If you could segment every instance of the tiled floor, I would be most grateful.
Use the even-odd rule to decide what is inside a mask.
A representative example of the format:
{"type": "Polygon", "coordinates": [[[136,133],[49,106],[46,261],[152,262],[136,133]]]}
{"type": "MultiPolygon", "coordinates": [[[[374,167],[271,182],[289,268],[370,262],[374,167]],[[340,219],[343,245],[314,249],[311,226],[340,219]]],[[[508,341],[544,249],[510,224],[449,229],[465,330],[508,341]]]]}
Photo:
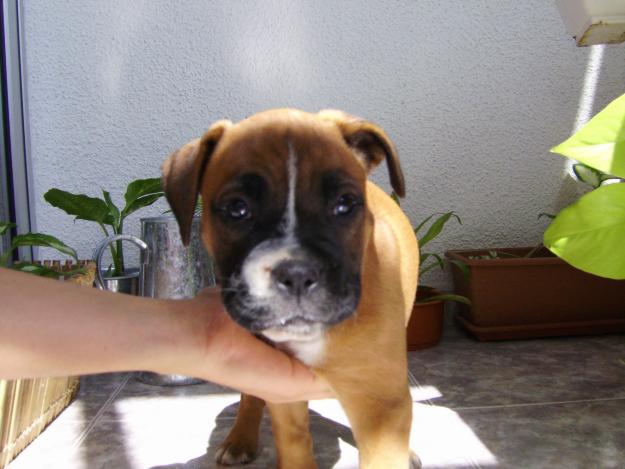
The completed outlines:
{"type": "MultiPolygon", "coordinates": [[[[410,354],[410,369],[416,380],[413,387],[414,413],[412,445],[427,468],[485,467],[522,468],[625,468],[625,336],[557,339],[491,343],[480,343],[453,332],[436,348],[410,354]]],[[[10,465],[9,469],[61,468],[65,469],[212,468],[215,450],[230,428],[236,411],[237,395],[226,389],[207,384],[174,388],[153,387],[138,382],[132,373],[88,377],[83,380],[79,398],[28,448],[10,465]]],[[[357,452],[345,418],[335,401],[328,400],[311,403],[311,424],[319,468],[353,468],[357,466],[357,452]]],[[[268,418],[263,422],[260,455],[253,468],[276,467],[268,418]]]]}

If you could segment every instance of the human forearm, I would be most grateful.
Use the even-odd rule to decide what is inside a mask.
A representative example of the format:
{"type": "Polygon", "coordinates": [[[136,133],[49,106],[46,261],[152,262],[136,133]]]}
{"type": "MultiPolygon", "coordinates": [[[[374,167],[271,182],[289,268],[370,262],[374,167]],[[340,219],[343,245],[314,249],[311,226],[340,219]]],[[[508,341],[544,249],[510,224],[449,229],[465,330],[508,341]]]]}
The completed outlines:
{"type": "Polygon", "coordinates": [[[149,300],[104,292],[10,271],[6,269],[0,269],[0,376],[7,378],[64,375],[141,369],[150,365],[158,358],[159,351],[167,348],[175,340],[177,323],[172,318],[174,302],[149,300]]]}
{"type": "Polygon", "coordinates": [[[206,289],[192,300],[159,300],[106,292],[41,278],[0,268],[0,378],[18,378],[142,370],[195,376],[237,389],[270,401],[281,402],[310,399],[327,395],[327,388],[311,371],[298,361],[262,342],[233,322],[224,311],[218,289],[206,289]]]}

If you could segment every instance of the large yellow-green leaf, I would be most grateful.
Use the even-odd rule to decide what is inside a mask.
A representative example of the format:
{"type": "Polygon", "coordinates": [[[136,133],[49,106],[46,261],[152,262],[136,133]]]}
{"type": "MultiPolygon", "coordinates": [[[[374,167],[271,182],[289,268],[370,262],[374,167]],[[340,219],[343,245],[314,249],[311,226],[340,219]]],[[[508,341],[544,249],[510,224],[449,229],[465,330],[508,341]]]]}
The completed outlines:
{"type": "Polygon", "coordinates": [[[618,183],[601,187],[583,196],[576,202],[561,211],[544,234],[544,244],[559,257],[579,269],[599,276],[616,279],[625,279],[625,183],[618,183]]]}
{"type": "Polygon", "coordinates": [[[625,94],[611,103],[594,117],[581,129],[568,139],[559,145],[550,150],[576,160],[605,173],[625,178],[625,94]]]}

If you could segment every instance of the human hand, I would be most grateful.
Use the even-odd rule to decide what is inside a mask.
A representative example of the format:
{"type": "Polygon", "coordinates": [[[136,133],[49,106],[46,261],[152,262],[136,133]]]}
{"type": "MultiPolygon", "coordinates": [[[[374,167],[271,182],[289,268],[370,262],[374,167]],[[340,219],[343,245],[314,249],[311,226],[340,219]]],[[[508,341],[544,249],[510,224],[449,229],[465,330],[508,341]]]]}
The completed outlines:
{"type": "Polygon", "coordinates": [[[188,369],[185,373],[236,389],[242,392],[256,396],[270,402],[292,402],[331,397],[331,392],[327,384],[302,363],[265,343],[234,322],[224,310],[218,288],[208,288],[199,293],[197,297],[191,300],[178,302],[181,315],[188,323],[191,349],[178,356],[177,363],[170,364],[180,374],[181,361],[185,361],[188,369]]]}

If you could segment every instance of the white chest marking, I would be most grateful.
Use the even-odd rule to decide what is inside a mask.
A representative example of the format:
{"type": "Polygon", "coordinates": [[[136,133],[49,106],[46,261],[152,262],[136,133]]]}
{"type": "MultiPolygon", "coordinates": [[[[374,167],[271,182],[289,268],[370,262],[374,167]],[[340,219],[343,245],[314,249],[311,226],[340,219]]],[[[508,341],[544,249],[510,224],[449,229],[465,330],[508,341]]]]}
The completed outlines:
{"type": "Polygon", "coordinates": [[[300,361],[309,366],[314,366],[320,363],[324,359],[325,345],[325,337],[319,337],[319,338],[307,341],[291,341],[281,344],[288,350],[300,361]]]}
{"type": "Polygon", "coordinates": [[[321,327],[319,326],[310,331],[305,335],[290,331],[272,328],[264,330],[262,334],[273,342],[277,348],[286,351],[307,365],[312,366],[319,364],[323,360],[325,350],[326,340],[326,336],[321,327]]]}

